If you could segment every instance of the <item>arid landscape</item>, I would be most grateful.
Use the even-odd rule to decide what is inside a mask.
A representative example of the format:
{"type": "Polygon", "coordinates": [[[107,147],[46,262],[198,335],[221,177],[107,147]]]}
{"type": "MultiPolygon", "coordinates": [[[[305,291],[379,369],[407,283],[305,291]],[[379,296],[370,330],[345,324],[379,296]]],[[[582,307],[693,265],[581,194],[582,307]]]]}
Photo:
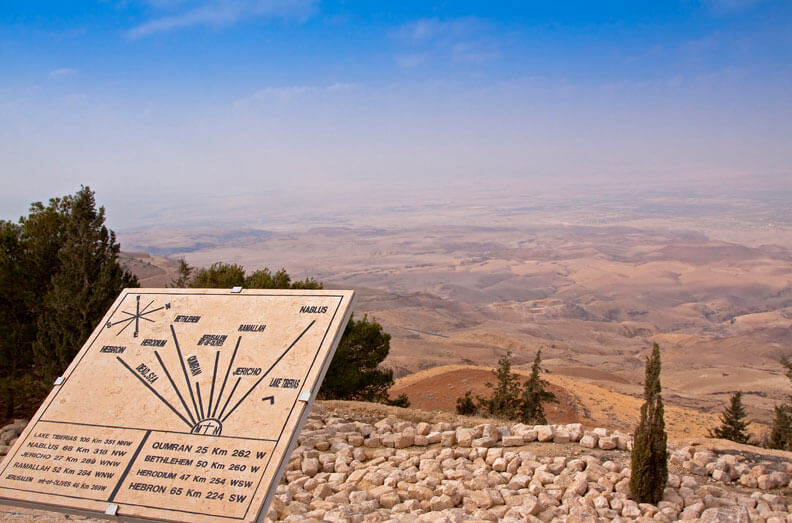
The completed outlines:
{"type": "MultiPolygon", "coordinates": [[[[792,350],[792,213],[786,203],[792,199],[788,190],[772,194],[747,192],[704,197],[701,193],[615,194],[609,197],[537,197],[497,196],[417,203],[410,207],[354,208],[348,210],[262,216],[261,222],[224,230],[221,218],[216,226],[174,230],[152,228],[119,234],[125,251],[150,254],[128,254],[124,260],[139,276],[144,287],[168,284],[179,256],[198,267],[221,261],[243,264],[247,269],[284,267],[295,277],[315,276],[329,287],[356,289],[356,314],[367,314],[383,324],[392,337],[389,363],[400,380],[394,391],[406,392],[416,406],[452,410],[454,397],[463,393],[452,370],[417,389],[402,385],[422,372],[444,366],[492,367],[501,355],[511,350],[516,368],[526,370],[540,348],[553,385],[575,397],[580,411],[574,415],[567,408],[560,419],[603,424],[610,409],[614,426],[626,429],[634,415],[619,412],[620,398],[640,396],[645,356],[654,341],[662,347],[664,397],[667,403],[691,413],[690,436],[701,436],[734,391],[742,390],[757,434],[770,419],[773,405],[792,391],[777,359],[792,350]],[[592,402],[613,403],[610,408],[583,407],[582,383],[607,393],[592,402]],[[429,390],[446,380],[449,390],[429,390]],[[426,401],[434,394],[445,396],[442,402],[426,401]]],[[[466,381],[474,391],[481,391],[488,373],[475,371],[466,381]]]]}

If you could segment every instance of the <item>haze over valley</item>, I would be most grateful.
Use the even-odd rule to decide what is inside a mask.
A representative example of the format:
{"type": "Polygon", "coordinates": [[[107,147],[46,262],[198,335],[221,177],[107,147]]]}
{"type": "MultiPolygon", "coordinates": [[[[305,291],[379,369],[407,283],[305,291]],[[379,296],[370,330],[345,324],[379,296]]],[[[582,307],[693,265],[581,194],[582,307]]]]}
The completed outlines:
{"type": "Polygon", "coordinates": [[[676,191],[644,190],[532,195],[481,190],[453,201],[438,199],[398,206],[379,201],[367,207],[304,210],[278,219],[250,219],[246,226],[223,227],[221,215],[217,227],[170,229],[153,227],[119,235],[125,250],[151,253],[154,257],[136,256],[142,286],[162,285],[168,282],[176,259],[183,256],[191,265],[206,266],[216,261],[243,264],[247,269],[284,267],[295,277],[315,276],[328,287],[357,289],[356,312],[377,318],[393,337],[388,363],[400,377],[444,365],[494,366],[499,356],[511,350],[517,367],[528,368],[538,348],[552,374],[586,380],[613,392],[640,395],[645,356],[654,341],[663,349],[665,398],[671,405],[719,413],[732,391],[741,390],[753,418],[768,423],[774,403],[786,398],[788,383],[777,360],[792,344],[792,213],[786,203],[792,199],[790,188],[782,183],[773,191],[680,189],[676,191]]]}

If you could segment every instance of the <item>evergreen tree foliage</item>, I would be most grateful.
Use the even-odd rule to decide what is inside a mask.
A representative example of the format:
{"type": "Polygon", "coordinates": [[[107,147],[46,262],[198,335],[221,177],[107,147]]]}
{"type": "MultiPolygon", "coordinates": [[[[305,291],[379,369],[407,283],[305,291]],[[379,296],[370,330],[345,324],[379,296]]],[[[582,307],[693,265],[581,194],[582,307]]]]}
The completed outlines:
{"type": "Polygon", "coordinates": [[[730,405],[725,408],[721,416],[721,425],[710,431],[710,436],[733,441],[744,444],[749,443],[750,435],[747,430],[748,422],[745,421],[746,413],[742,403],[742,392],[738,391],[731,396],[730,405]]]}
{"type": "Polygon", "coordinates": [[[52,276],[59,268],[58,253],[63,244],[63,232],[73,196],[51,199],[47,207],[39,202],[31,204],[29,216],[20,218],[18,225],[4,220],[0,224],[0,400],[4,406],[4,417],[10,418],[15,415],[17,408],[21,406],[23,414],[33,409],[47,391],[48,386],[37,386],[33,378],[34,363],[32,346],[36,338],[38,318],[44,313],[44,297],[52,286],[52,276]]]}
{"type": "Polygon", "coordinates": [[[388,390],[393,384],[393,370],[378,367],[388,354],[391,336],[383,330],[382,326],[377,321],[369,321],[365,314],[362,320],[356,320],[351,317],[342,337],[319,392],[320,399],[339,399],[381,402],[388,402],[388,390]]]}
{"type": "Polygon", "coordinates": [[[662,498],[668,478],[667,449],[667,438],[664,422],[664,410],[661,395],[660,373],[661,367],[659,346],[654,343],[651,356],[646,360],[644,402],[641,408],[639,423],[634,435],[633,451],[631,457],[631,470],[630,487],[632,499],[637,502],[657,504],[662,498]]]}
{"type": "MultiPolygon", "coordinates": [[[[775,414],[769,437],[766,444],[769,448],[783,450],[792,450],[792,403],[792,395],[790,395],[787,403],[775,406],[775,414]]],[[[785,374],[792,383],[792,362],[783,354],[779,361],[785,369],[785,374]]]]}
{"type": "Polygon", "coordinates": [[[488,416],[514,419],[519,411],[520,407],[520,395],[521,385],[519,376],[511,371],[511,352],[509,351],[498,359],[498,367],[491,372],[495,375],[496,384],[486,383],[486,386],[493,390],[490,398],[484,399],[480,399],[478,407],[479,412],[488,416]]]}
{"type": "Polygon", "coordinates": [[[10,222],[0,220],[0,398],[5,408],[5,412],[0,413],[0,419],[13,417],[19,380],[32,368],[32,355],[30,351],[30,341],[34,335],[32,315],[27,302],[25,284],[27,278],[24,261],[25,255],[24,247],[21,237],[21,226],[10,222]]]}
{"type": "Polygon", "coordinates": [[[305,289],[309,290],[314,289],[322,289],[323,287],[322,283],[318,282],[318,281],[311,277],[303,280],[298,280],[291,283],[291,289],[305,289]]]}
{"type": "MultiPolygon", "coordinates": [[[[792,382],[792,362],[785,355],[781,355],[780,362],[785,369],[785,374],[788,379],[792,382]]],[[[792,400],[792,395],[790,397],[792,400]]]]}
{"type": "Polygon", "coordinates": [[[47,206],[39,202],[33,203],[28,214],[15,223],[0,220],[0,402],[4,407],[3,418],[18,414],[27,415],[50,389],[52,378],[61,374],[101,319],[109,306],[123,288],[137,286],[136,279],[122,269],[118,261],[119,248],[114,234],[104,226],[104,208],[97,210],[93,191],[83,186],[76,194],[50,200],[47,206]]]}
{"type": "Polygon", "coordinates": [[[558,402],[556,396],[551,392],[546,390],[548,383],[540,377],[541,367],[541,350],[538,350],[535,357],[532,367],[531,375],[524,385],[522,393],[519,412],[521,422],[526,423],[543,424],[547,423],[542,403],[547,402],[558,402]]]}
{"type": "Polygon", "coordinates": [[[181,259],[179,269],[179,277],[173,282],[186,283],[185,287],[200,288],[231,288],[237,286],[252,289],[322,289],[323,287],[321,283],[312,278],[308,278],[292,282],[290,275],[282,268],[273,274],[269,268],[265,268],[246,275],[244,267],[236,264],[228,264],[220,262],[216,262],[208,268],[201,268],[190,278],[194,269],[181,259]]]}
{"type": "Polygon", "coordinates": [[[774,408],[775,414],[770,434],[766,444],[768,448],[780,450],[792,450],[792,409],[786,405],[776,405],[774,408]]]}
{"type": "Polygon", "coordinates": [[[122,289],[137,286],[137,278],[122,269],[118,261],[120,247],[115,238],[115,234],[104,225],[105,213],[103,206],[97,210],[93,192],[87,187],[83,187],[69,200],[68,211],[61,235],[62,243],[57,252],[57,269],[52,276],[51,287],[44,296],[43,305],[44,309],[37,322],[38,331],[33,347],[33,354],[38,374],[47,381],[56,377],[66,368],[122,289]]]}
{"type": "Polygon", "coordinates": [[[774,408],[775,414],[771,430],[769,435],[764,443],[767,448],[782,450],[792,450],[792,409],[786,405],[776,405],[774,408]]]}
{"type": "Polygon", "coordinates": [[[384,402],[388,405],[404,408],[407,408],[411,405],[408,397],[406,393],[402,393],[394,399],[388,399],[384,402]]]}
{"type": "Polygon", "coordinates": [[[477,406],[472,397],[472,390],[468,390],[464,396],[457,398],[456,405],[456,413],[460,415],[473,415],[477,414],[478,410],[477,406]]]}
{"type": "Polygon", "coordinates": [[[291,279],[284,269],[279,270],[273,274],[268,268],[265,268],[254,272],[245,278],[244,285],[247,288],[274,289],[286,289],[291,288],[291,279]]]}
{"type": "Polygon", "coordinates": [[[537,351],[529,379],[522,386],[519,375],[511,371],[512,365],[512,353],[508,352],[498,360],[498,367],[492,371],[497,383],[485,383],[492,391],[490,397],[478,396],[474,402],[471,389],[463,397],[457,398],[456,410],[459,415],[471,415],[475,414],[488,417],[497,417],[511,419],[517,419],[524,423],[530,423],[543,424],[547,423],[542,404],[546,402],[557,402],[555,395],[546,390],[548,383],[541,378],[541,351],[537,351]]]}
{"type": "Polygon", "coordinates": [[[228,264],[220,262],[216,262],[208,268],[200,268],[189,283],[189,286],[195,288],[231,288],[239,286],[245,286],[245,271],[242,266],[235,264],[228,264]]]}
{"type": "Polygon", "coordinates": [[[186,260],[183,257],[179,259],[179,265],[176,278],[172,280],[171,284],[169,286],[173,288],[185,288],[189,286],[192,279],[192,275],[194,268],[187,264],[186,260]]]}
{"type": "Polygon", "coordinates": [[[273,274],[267,267],[256,271],[245,278],[244,287],[250,288],[289,289],[287,288],[298,289],[322,289],[323,285],[312,278],[308,278],[292,282],[290,276],[286,273],[285,269],[281,269],[273,274]]]}

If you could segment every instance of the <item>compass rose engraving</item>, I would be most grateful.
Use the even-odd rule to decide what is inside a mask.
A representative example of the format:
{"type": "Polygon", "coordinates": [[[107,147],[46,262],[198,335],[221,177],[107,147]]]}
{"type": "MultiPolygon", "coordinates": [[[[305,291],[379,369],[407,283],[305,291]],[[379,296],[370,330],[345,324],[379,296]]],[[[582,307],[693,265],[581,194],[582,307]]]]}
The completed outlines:
{"type": "Polygon", "coordinates": [[[163,309],[170,310],[171,304],[167,303],[163,306],[149,310],[149,307],[155,302],[152,299],[141,311],[140,302],[140,297],[139,294],[136,298],[136,305],[135,312],[121,311],[121,313],[128,316],[114,322],[109,321],[106,323],[106,327],[111,328],[118,325],[123,324],[123,326],[116,335],[119,335],[131,325],[134,324],[134,330],[133,337],[137,338],[139,334],[139,326],[141,320],[154,323],[154,320],[146,317],[146,316],[163,309]]]}

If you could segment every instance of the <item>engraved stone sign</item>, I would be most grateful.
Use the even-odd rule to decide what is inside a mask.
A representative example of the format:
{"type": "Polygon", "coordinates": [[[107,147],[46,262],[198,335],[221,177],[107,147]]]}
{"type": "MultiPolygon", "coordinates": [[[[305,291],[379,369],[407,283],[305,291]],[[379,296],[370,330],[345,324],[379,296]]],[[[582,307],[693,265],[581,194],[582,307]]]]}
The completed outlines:
{"type": "Polygon", "coordinates": [[[69,512],[117,515],[121,518],[193,522],[210,521],[254,521],[263,517],[312,400],[316,394],[348,320],[353,291],[303,290],[125,289],[55,386],[0,466],[0,502],[30,505],[69,512]]]}

